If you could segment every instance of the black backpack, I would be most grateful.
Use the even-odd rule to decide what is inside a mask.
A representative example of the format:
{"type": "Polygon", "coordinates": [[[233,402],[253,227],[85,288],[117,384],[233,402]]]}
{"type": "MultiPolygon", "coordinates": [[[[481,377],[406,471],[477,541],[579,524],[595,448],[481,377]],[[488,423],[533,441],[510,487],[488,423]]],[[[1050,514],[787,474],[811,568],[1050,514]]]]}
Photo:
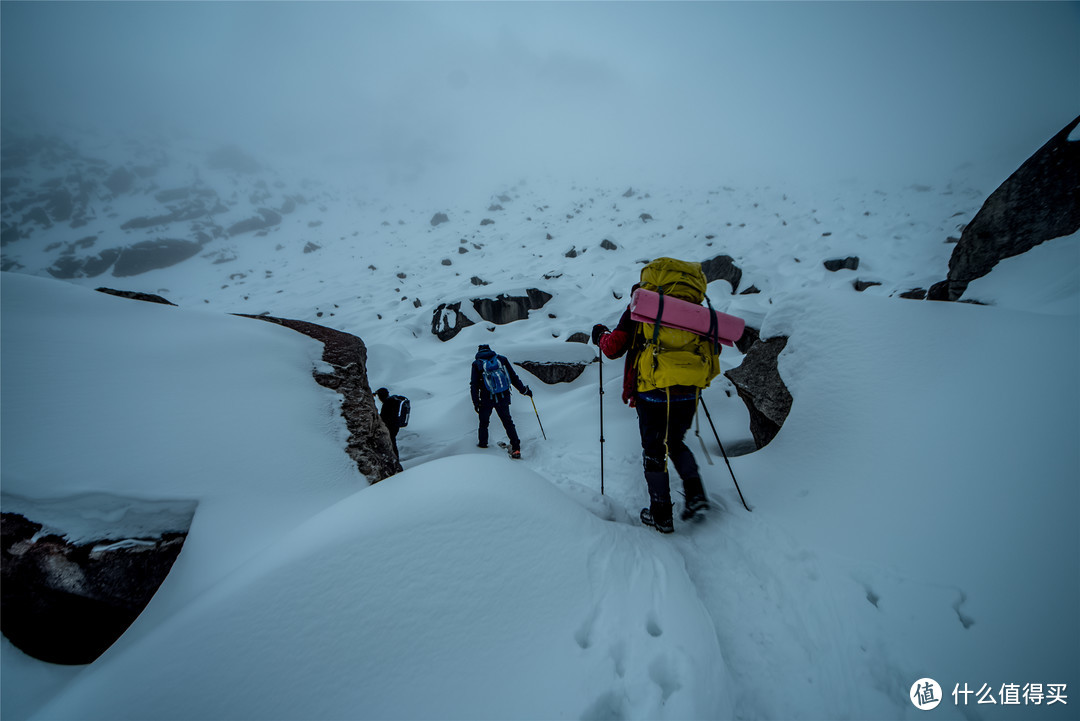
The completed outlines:
{"type": "Polygon", "coordinates": [[[396,420],[396,424],[399,428],[407,426],[410,418],[411,405],[409,399],[403,396],[398,395],[394,395],[387,398],[387,403],[395,402],[397,406],[390,406],[393,410],[393,416],[396,420]]]}

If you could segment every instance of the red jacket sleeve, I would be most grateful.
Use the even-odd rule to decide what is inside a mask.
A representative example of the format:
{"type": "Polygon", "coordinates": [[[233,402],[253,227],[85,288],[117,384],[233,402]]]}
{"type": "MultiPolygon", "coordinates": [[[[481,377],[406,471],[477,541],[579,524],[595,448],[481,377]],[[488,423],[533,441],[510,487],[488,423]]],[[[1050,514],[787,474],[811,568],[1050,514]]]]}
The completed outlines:
{"type": "Polygon", "coordinates": [[[628,308],[620,318],[619,322],[614,330],[602,335],[599,340],[599,346],[601,350],[608,358],[615,359],[621,357],[632,345],[635,322],[631,320],[628,308]]]}

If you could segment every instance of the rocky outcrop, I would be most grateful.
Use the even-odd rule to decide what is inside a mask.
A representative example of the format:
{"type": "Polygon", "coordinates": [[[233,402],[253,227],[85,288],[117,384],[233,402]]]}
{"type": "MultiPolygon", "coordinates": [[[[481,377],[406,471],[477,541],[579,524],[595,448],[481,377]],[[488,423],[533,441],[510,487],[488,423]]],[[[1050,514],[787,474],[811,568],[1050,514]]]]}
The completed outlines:
{"type": "Polygon", "coordinates": [[[440,212],[434,214],[430,221],[430,225],[436,226],[442,223],[449,222],[449,219],[447,214],[440,212]]]}
{"type": "Polygon", "coordinates": [[[519,361],[514,364],[523,368],[546,384],[566,383],[576,380],[588,365],[587,363],[519,361]]]}
{"type": "Polygon", "coordinates": [[[700,262],[708,283],[718,280],[727,280],[731,285],[733,295],[738,289],[742,275],[741,269],[736,266],[732,257],[725,255],[720,255],[705,261],[700,262]]]}
{"type": "Polygon", "coordinates": [[[270,316],[254,316],[246,315],[242,317],[255,318],[285,326],[322,342],[325,347],[321,359],[333,367],[333,373],[314,372],[314,377],[319,384],[336,391],[343,396],[342,411],[349,433],[346,452],[356,463],[359,470],[373,484],[399,472],[403,469],[394,452],[389,433],[379,416],[366,374],[366,347],[360,338],[347,333],[304,321],[277,318],[270,316]]]}
{"type": "Polygon", "coordinates": [[[444,342],[453,338],[463,329],[475,323],[461,312],[461,302],[447,304],[442,302],[433,312],[432,333],[444,342]]]}
{"type": "Polygon", "coordinates": [[[195,241],[163,238],[158,240],[141,242],[121,249],[113,267],[112,275],[116,277],[129,277],[152,270],[169,267],[196,255],[203,246],[195,241]]]}
{"type": "Polygon", "coordinates": [[[746,405],[750,415],[750,429],[758,449],[768,444],[778,433],[790,410],[792,397],[779,374],[777,359],[789,339],[785,336],[777,336],[754,344],[749,350],[741,365],[724,374],[735,386],[740,397],[746,405]]]}
{"type": "Polygon", "coordinates": [[[49,274],[58,279],[69,279],[83,277],[96,277],[108,270],[119,256],[121,251],[117,248],[112,248],[101,252],[95,256],[83,258],[76,258],[72,256],[61,256],[46,270],[49,274]]]}
{"type": "Polygon", "coordinates": [[[5,637],[27,655],[55,664],[90,664],[118,639],[143,610],[169,572],[185,541],[187,529],[172,531],[150,538],[103,538],[93,542],[74,544],[53,533],[42,534],[43,526],[16,513],[4,512],[0,518],[0,626],[5,637]]]}
{"type": "Polygon", "coordinates": [[[493,299],[489,298],[473,299],[472,304],[477,313],[486,321],[498,324],[504,324],[528,318],[529,311],[538,309],[544,306],[554,296],[543,291],[535,289],[528,289],[525,296],[510,296],[501,294],[493,299]]]}
{"type": "Polygon", "coordinates": [[[163,238],[157,240],[140,242],[126,247],[108,249],[94,256],[77,258],[72,255],[61,256],[48,270],[51,275],[59,279],[69,279],[83,277],[95,277],[112,268],[112,275],[116,277],[131,277],[151,270],[169,267],[196,255],[203,247],[200,243],[184,240],[163,238]]]}
{"type": "Polygon", "coordinates": [[[970,282],[987,274],[1000,260],[1018,255],[1047,240],[1075,233],[1080,227],[1080,141],[1069,141],[1069,136],[1080,123],[1079,116],[1036,152],[993,193],[989,196],[971,222],[967,224],[950,258],[947,279],[931,288],[930,299],[955,301],[960,299],[970,282]]]}
{"type": "Polygon", "coordinates": [[[96,288],[96,290],[103,293],[125,298],[155,303],[175,306],[175,304],[158,295],[133,291],[123,291],[102,287],[96,288]]]}
{"type": "Polygon", "coordinates": [[[251,232],[264,231],[281,223],[282,217],[279,213],[268,208],[257,208],[258,215],[235,223],[228,228],[227,233],[230,237],[245,233],[251,232]]]}

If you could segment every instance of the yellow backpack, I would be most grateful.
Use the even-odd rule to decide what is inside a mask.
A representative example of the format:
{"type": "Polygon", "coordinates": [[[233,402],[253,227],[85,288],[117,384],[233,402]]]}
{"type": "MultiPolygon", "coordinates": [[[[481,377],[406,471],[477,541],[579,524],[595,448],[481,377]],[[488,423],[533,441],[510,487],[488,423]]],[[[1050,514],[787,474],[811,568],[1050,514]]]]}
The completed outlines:
{"type": "MultiPolygon", "coordinates": [[[[706,338],[693,332],[640,322],[638,343],[642,348],[636,359],[637,390],[641,392],[678,386],[706,388],[719,373],[719,346],[706,338]]],[[[642,268],[640,287],[694,303],[701,303],[705,296],[707,281],[700,264],[663,257],[653,261],[642,268]]]]}

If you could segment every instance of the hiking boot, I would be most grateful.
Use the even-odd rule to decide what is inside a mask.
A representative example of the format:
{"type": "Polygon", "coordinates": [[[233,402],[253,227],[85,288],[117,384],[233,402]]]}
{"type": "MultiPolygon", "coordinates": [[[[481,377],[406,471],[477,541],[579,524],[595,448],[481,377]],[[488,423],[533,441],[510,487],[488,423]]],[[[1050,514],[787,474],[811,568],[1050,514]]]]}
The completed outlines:
{"type": "Polygon", "coordinates": [[[673,533],[674,529],[671,512],[671,507],[669,504],[664,515],[664,509],[658,507],[655,517],[652,509],[647,507],[642,509],[640,515],[640,519],[643,524],[654,528],[661,533],[669,534],[673,533]]]}
{"type": "Polygon", "coordinates": [[[510,451],[510,457],[513,459],[521,459],[521,451],[516,449],[510,451]]]}
{"type": "Polygon", "coordinates": [[[484,443],[478,443],[476,447],[484,449],[488,448],[488,444],[484,443]]]}
{"type": "Polygon", "coordinates": [[[681,514],[682,521],[688,521],[692,519],[700,519],[703,512],[710,509],[710,505],[708,501],[703,495],[697,498],[687,499],[684,509],[681,514]]]}

